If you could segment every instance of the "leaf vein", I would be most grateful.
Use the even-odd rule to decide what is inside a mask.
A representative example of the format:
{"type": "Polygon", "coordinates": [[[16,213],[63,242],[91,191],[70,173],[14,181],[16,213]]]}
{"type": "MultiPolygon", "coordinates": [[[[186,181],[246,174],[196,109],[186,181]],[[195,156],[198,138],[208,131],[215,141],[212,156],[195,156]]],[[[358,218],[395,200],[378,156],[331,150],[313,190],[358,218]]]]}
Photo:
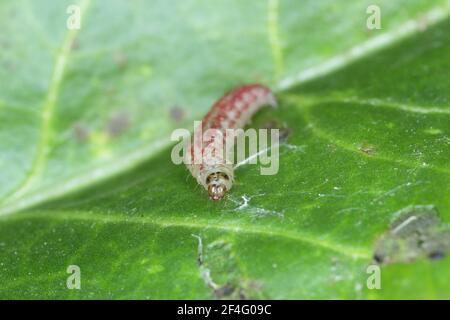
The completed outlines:
{"type": "Polygon", "coordinates": [[[277,229],[272,226],[268,229],[260,225],[249,225],[243,226],[223,223],[219,222],[211,223],[210,221],[198,219],[194,221],[190,221],[186,218],[170,217],[171,221],[167,221],[162,217],[129,217],[109,215],[105,216],[89,212],[79,211],[59,213],[47,210],[48,211],[37,211],[33,213],[26,213],[10,217],[10,219],[33,219],[46,218],[66,221],[70,220],[81,221],[93,221],[106,224],[115,223],[133,223],[157,226],[160,228],[171,228],[175,227],[191,229],[205,229],[203,230],[213,229],[226,232],[231,232],[243,234],[261,235],[271,237],[288,239],[301,242],[308,245],[332,251],[353,259],[370,259],[371,255],[370,251],[365,248],[359,248],[332,242],[326,239],[321,239],[313,235],[294,230],[277,229]]]}
{"type": "MultiPolygon", "coordinates": [[[[65,37],[56,57],[56,60],[50,80],[47,94],[44,101],[42,109],[42,113],[41,134],[39,138],[36,154],[30,171],[22,183],[11,192],[9,198],[4,201],[9,201],[18,197],[28,190],[35,180],[40,177],[45,167],[49,151],[49,142],[51,139],[51,128],[52,120],[60,90],[63,78],[65,72],[72,47],[80,29],[75,28],[67,32],[65,37]]],[[[82,0],[80,4],[81,15],[85,13],[90,3],[90,0],[82,0]]]]}

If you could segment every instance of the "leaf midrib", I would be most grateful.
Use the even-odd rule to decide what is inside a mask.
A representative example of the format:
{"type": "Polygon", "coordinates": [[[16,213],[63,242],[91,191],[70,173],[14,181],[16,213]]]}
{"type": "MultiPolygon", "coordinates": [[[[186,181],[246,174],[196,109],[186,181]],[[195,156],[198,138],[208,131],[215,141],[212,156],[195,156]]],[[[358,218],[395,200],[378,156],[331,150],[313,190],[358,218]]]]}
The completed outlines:
{"type": "Polygon", "coordinates": [[[208,219],[197,217],[193,220],[191,219],[172,216],[168,218],[167,215],[137,217],[133,216],[107,215],[97,214],[90,211],[80,211],[76,210],[59,212],[55,210],[40,210],[29,213],[16,214],[7,218],[9,222],[21,220],[42,219],[69,221],[88,221],[109,224],[113,223],[150,225],[162,228],[169,228],[174,227],[190,229],[210,229],[238,234],[245,234],[260,235],[268,237],[282,238],[297,241],[315,247],[317,247],[338,253],[351,259],[366,260],[370,259],[372,253],[366,248],[361,248],[344,245],[329,240],[321,239],[317,236],[302,232],[298,230],[291,230],[281,229],[274,225],[266,226],[260,224],[242,225],[240,221],[226,223],[220,220],[212,222],[208,219]]]}

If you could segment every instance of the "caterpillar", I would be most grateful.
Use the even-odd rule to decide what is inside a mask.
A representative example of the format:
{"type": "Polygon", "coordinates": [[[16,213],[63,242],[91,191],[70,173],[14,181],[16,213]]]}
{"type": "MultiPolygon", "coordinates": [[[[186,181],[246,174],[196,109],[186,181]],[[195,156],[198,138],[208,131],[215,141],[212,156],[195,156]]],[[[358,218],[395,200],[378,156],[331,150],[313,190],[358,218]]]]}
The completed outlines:
{"type": "Polygon", "coordinates": [[[191,161],[185,162],[192,175],[197,181],[201,185],[206,189],[211,199],[216,201],[222,199],[231,188],[234,180],[234,173],[232,160],[227,162],[229,150],[225,149],[226,129],[242,129],[250,120],[254,114],[264,106],[269,106],[276,107],[277,103],[274,95],[270,89],[260,84],[247,84],[236,88],[227,93],[216,102],[205,116],[199,125],[202,128],[197,128],[194,133],[194,138],[187,150],[187,154],[191,161]],[[217,140],[221,140],[223,146],[221,152],[216,152],[212,146],[217,140]],[[204,140],[201,135],[210,128],[216,133],[204,140]],[[199,158],[204,161],[194,161],[199,158]]]}

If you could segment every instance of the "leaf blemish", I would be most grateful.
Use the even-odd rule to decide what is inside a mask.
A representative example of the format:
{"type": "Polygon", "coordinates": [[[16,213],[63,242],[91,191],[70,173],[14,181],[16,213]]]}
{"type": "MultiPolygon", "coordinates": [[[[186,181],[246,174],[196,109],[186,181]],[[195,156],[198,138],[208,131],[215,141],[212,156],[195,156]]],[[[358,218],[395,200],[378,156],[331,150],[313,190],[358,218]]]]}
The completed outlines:
{"type": "Polygon", "coordinates": [[[81,122],[77,122],[72,126],[73,134],[75,138],[78,142],[85,142],[89,140],[90,138],[90,132],[89,128],[85,124],[81,122]]]}
{"type": "Polygon", "coordinates": [[[380,264],[406,263],[415,261],[420,258],[428,258],[431,260],[438,260],[443,258],[446,253],[450,251],[450,232],[442,227],[440,218],[434,207],[430,206],[415,206],[405,208],[399,212],[397,217],[391,225],[389,230],[378,239],[375,245],[373,259],[375,263],[380,264]]]}
{"type": "Polygon", "coordinates": [[[291,129],[286,126],[286,124],[281,124],[279,120],[277,120],[273,119],[273,120],[268,121],[261,127],[264,129],[279,129],[279,138],[280,143],[286,142],[288,138],[291,134],[291,129]]]}
{"type": "Polygon", "coordinates": [[[171,107],[169,111],[169,115],[171,120],[172,120],[176,123],[178,123],[182,122],[185,118],[185,113],[184,109],[179,106],[178,106],[174,105],[176,106],[171,107]]]}
{"type": "Polygon", "coordinates": [[[112,138],[117,137],[121,135],[129,128],[130,124],[130,120],[128,115],[124,112],[120,112],[112,116],[107,125],[106,130],[108,136],[112,138]]]}
{"type": "Polygon", "coordinates": [[[214,241],[204,248],[201,236],[192,234],[198,241],[197,258],[197,262],[200,269],[201,276],[207,286],[212,289],[215,299],[248,299],[261,298],[261,291],[262,287],[260,283],[249,279],[243,278],[236,260],[235,254],[231,243],[221,239],[214,241]],[[218,282],[214,281],[212,277],[212,273],[218,282]],[[217,283],[224,283],[223,286],[217,283]]]}
{"type": "Polygon", "coordinates": [[[80,49],[80,45],[78,40],[76,39],[71,43],[70,50],[73,51],[78,51],[80,49]]]}
{"type": "Polygon", "coordinates": [[[231,197],[228,199],[237,206],[231,211],[235,212],[239,212],[244,211],[242,212],[250,213],[253,219],[261,218],[269,216],[274,216],[278,217],[282,219],[284,218],[284,211],[280,212],[256,206],[250,204],[251,200],[256,197],[262,197],[266,194],[258,194],[250,196],[244,194],[239,201],[231,197]]]}
{"type": "Polygon", "coordinates": [[[370,156],[375,154],[376,152],[375,148],[374,146],[367,143],[368,142],[363,142],[358,146],[358,150],[365,154],[370,156]]]}

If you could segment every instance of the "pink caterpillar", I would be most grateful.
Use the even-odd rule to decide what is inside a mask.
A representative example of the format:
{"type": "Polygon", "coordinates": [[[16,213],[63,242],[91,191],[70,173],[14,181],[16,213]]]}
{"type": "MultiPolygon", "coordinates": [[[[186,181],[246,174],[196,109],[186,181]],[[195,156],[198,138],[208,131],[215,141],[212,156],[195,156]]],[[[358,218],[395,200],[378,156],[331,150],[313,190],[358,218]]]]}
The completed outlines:
{"type": "Polygon", "coordinates": [[[277,106],[275,97],[270,89],[260,84],[251,84],[238,87],[227,93],[219,100],[214,104],[201,123],[201,130],[196,129],[194,140],[188,148],[188,156],[191,159],[186,164],[193,176],[208,192],[209,196],[212,200],[218,200],[222,199],[227,191],[231,189],[234,177],[233,163],[227,159],[228,155],[225,144],[227,129],[242,129],[249,121],[256,112],[264,106],[269,105],[273,107],[277,106]],[[215,152],[212,146],[215,141],[220,139],[223,143],[222,152],[215,152]],[[215,129],[216,134],[212,135],[206,139],[202,138],[203,133],[209,129],[215,129]],[[194,161],[199,158],[203,161],[194,161]]]}

